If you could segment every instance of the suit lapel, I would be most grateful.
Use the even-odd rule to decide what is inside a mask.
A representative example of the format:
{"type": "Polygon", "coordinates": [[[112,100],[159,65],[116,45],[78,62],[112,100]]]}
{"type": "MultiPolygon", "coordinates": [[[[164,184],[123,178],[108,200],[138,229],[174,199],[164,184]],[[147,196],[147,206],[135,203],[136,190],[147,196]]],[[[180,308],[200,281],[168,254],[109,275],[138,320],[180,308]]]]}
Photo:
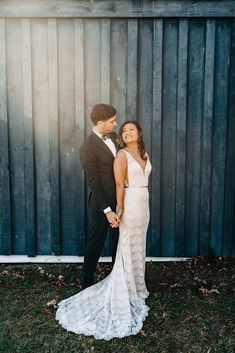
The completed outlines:
{"type": "MultiPolygon", "coordinates": [[[[107,145],[103,142],[101,138],[97,136],[93,131],[91,134],[91,137],[93,141],[97,146],[98,147],[103,150],[103,151],[107,153],[113,158],[114,158],[114,155],[113,154],[107,145]]],[[[116,145],[114,142],[115,146],[116,148],[116,145]]],[[[113,142],[113,139],[112,140],[113,142]]]]}

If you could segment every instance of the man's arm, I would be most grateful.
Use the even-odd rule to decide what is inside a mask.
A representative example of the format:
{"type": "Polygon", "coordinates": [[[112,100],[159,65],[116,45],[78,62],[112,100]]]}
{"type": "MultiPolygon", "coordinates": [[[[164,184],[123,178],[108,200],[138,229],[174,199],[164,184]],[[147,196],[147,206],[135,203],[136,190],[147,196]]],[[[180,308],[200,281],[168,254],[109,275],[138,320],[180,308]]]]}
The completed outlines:
{"type": "Polygon", "coordinates": [[[89,186],[96,200],[99,205],[99,209],[102,211],[106,209],[106,208],[110,206],[108,201],[106,200],[101,183],[100,183],[98,167],[96,158],[93,152],[89,146],[88,144],[84,144],[80,147],[79,152],[81,164],[83,169],[89,186]]]}

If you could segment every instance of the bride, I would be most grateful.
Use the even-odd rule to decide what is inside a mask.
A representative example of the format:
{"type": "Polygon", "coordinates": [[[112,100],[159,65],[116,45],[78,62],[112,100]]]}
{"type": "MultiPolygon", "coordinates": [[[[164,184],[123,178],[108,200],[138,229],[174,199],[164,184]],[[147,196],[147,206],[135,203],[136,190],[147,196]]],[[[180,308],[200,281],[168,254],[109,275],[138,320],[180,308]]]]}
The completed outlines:
{"type": "Polygon", "coordinates": [[[97,339],[109,340],[116,337],[122,337],[137,334],[143,326],[143,322],[148,314],[149,307],[144,303],[149,294],[145,284],[145,266],[146,236],[149,220],[149,206],[148,179],[151,170],[151,166],[142,137],[142,130],[137,121],[126,121],[120,128],[119,132],[120,142],[123,147],[118,153],[114,162],[114,171],[116,184],[117,202],[117,213],[120,219],[119,230],[119,239],[115,263],[111,273],[103,280],[60,302],[56,314],[56,318],[65,330],[79,334],[92,335],[97,339]]]}

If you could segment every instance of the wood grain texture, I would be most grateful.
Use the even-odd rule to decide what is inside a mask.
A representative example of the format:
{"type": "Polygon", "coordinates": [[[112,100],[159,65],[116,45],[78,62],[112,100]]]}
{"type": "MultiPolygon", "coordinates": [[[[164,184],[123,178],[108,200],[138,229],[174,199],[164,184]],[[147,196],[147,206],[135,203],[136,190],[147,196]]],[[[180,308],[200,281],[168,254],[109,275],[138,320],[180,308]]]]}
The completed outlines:
{"type": "Polygon", "coordinates": [[[234,17],[235,11],[234,1],[176,1],[169,1],[165,0],[161,1],[147,0],[142,1],[138,0],[133,1],[131,0],[84,0],[80,1],[66,0],[31,0],[30,3],[26,0],[0,0],[0,16],[5,17],[62,17],[71,18],[78,17],[82,18],[93,17],[107,17],[112,18],[122,17],[120,18],[131,17],[200,17],[204,16],[209,17],[234,17]]]}
{"type": "Polygon", "coordinates": [[[26,250],[26,213],[25,204],[26,200],[25,187],[25,148],[24,125],[24,119],[22,93],[23,89],[22,56],[22,33],[21,20],[19,19],[13,20],[9,18],[6,22],[6,46],[7,90],[7,103],[9,147],[10,175],[11,201],[11,208],[12,230],[11,236],[12,248],[12,253],[25,254],[26,250]]]}
{"type": "Polygon", "coordinates": [[[177,133],[176,142],[176,190],[176,226],[175,233],[176,251],[175,256],[181,256],[185,251],[184,245],[185,233],[184,225],[185,223],[185,182],[186,160],[186,153],[187,109],[187,88],[188,42],[188,19],[180,19],[179,24],[178,58],[177,97],[177,128],[176,135],[177,133]]]}
{"type": "Polygon", "coordinates": [[[163,95],[163,100],[162,104],[163,110],[162,133],[162,167],[161,186],[162,190],[161,207],[161,253],[163,256],[167,253],[174,257],[175,253],[175,208],[176,186],[176,135],[177,127],[176,123],[177,113],[177,75],[178,61],[177,57],[178,45],[178,20],[174,19],[165,20],[164,26],[163,47],[163,85],[162,89],[163,95]]]}
{"type": "Polygon", "coordinates": [[[231,24],[231,43],[230,48],[231,52],[230,59],[229,86],[230,87],[229,94],[228,122],[227,127],[227,152],[226,161],[225,184],[224,207],[223,241],[223,256],[235,256],[235,167],[234,169],[235,161],[235,95],[235,20],[233,20],[231,24]]]}
{"type": "Polygon", "coordinates": [[[7,93],[6,70],[6,42],[5,23],[5,19],[0,19],[0,78],[1,76],[0,85],[0,139],[1,143],[0,148],[0,254],[10,255],[12,251],[11,240],[11,212],[10,189],[10,177],[9,172],[10,168],[9,163],[9,151],[8,128],[7,101],[7,93]]]}
{"type": "MultiPolygon", "coordinates": [[[[209,8],[204,8],[205,12],[188,18],[187,14],[165,18],[161,15],[168,5],[165,1],[158,16],[153,15],[156,8],[150,0],[131,2],[93,1],[92,10],[101,14],[95,18],[79,16],[64,18],[64,13],[58,11],[56,16],[44,16],[36,18],[0,18],[0,217],[0,253],[5,254],[48,254],[83,255],[85,239],[89,231],[88,223],[87,190],[78,152],[80,146],[93,127],[90,117],[92,106],[101,101],[113,104],[117,109],[117,129],[125,119],[137,119],[142,126],[148,153],[153,167],[149,185],[151,214],[147,244],[147,255],[154,256],[235,255],[235,249],[235,196],[235,125],[234,120],[235,98],[234,19],[205,16],[209,8]],[[114,11],[116,6],[117,18],[101,15],[103,11],[114,11]],[[131,16],[118,17],[123,10],[132,12],[131,16]],[[146,18],[139,16],[140,9],[144,14],[152,12],[153,16],[146,18]]],[[[106,238],[103,255],[110,255],[110,237],[106,238]]],[[[203,2],[193,2],[190,9],[199,9],[203,2]]],[[[84,12],[91,2],[80,2],[84,12]]],[[[68,15],[72,8],[69,0],[66,9],[68,15]]]]}
{"type": "Polygon", "coordinates": [[[214,100],[214,116],[213,123],[212,146],[212,179],[211,200],[214,200],[211,204],[211,223],[210,246],[210,250],[214,256],[222,256],[224,206],[224,189],[226,165],[227,143],[228,108],[228,95],[229,73],[229,60],[231,33],[231,22],[226,20],[217,20],[216,38],[215,59],[215,64],[216,68],[215,73],[214,100]]]}
{"type": "Polygon", "coordinates": [[[23,88],[23,105],[24,127],[24,163],[25,175],[24,179],[25,185],[25,204],[26,238],[26,252],[28,256],[36,256],[36,243],[35,220],[35,208],[34,185],[34,163],[33,130],[32,96],[32,90],[31,49],[30,19],[21,19],[22,41],[22,66],[23,88]]]}
{"type": "Polygon", "coordinates": [[[210,249],[209,245],[210,239],[210,221],[211,199],[211,180],[212,158],[211,160],[212,152],[212,139],[213,117],[213,105],[214,83],[215,57],[215,36],[216,24],[215,20],[207,20],[206,25],[205,61],[204,84],[204,108],[202,126],[202,146],[201,169],[201,190],[199,231],[200,237],[200,253],[206,256],[210,254],[210,249]]]}

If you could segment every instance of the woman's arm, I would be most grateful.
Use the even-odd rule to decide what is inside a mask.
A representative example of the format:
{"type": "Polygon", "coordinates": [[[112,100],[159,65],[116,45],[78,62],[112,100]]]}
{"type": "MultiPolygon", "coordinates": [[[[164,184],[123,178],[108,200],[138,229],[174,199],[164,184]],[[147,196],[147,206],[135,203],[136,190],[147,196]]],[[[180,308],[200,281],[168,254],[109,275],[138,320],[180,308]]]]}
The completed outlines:
{"type": "Polygon", "coordinates": [[[116,157],[114,161],[114,173],[116,185],[117,208],[117,210],[116,210],[118,217],[121,218],[124,208],[124,194],[125,180],[127,172],[127,162],[125,152],[120,151],[116,157]]]}

